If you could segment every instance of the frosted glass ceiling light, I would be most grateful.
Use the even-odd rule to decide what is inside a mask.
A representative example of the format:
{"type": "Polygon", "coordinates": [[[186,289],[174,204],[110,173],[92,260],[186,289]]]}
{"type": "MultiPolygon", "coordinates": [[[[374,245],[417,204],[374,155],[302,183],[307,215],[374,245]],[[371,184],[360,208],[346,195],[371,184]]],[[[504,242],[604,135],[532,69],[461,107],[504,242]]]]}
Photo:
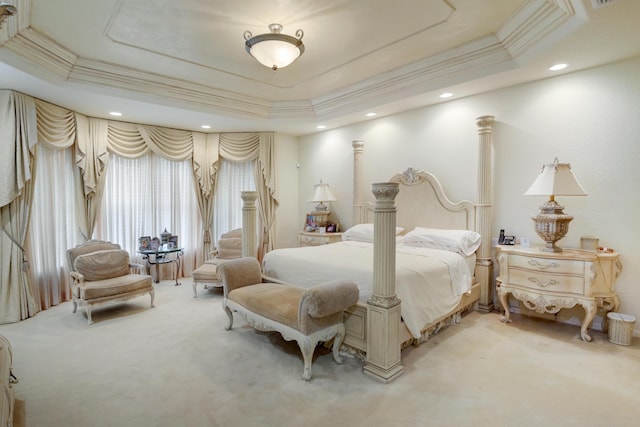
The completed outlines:
{"type": "Polygon", "coordinates": [[[263,65],[270,68],[274,71],[280,68],[286,67],[303,54],[305,49],[302,40],[303,32],[300,28],[295,32],[296,37],[281,33],[283,26],[275,23],[269,26],[270,33],[253,36],[251,32],[245,30],[244,37],[246,41],[245,45],[247,52],[263,65]]]}

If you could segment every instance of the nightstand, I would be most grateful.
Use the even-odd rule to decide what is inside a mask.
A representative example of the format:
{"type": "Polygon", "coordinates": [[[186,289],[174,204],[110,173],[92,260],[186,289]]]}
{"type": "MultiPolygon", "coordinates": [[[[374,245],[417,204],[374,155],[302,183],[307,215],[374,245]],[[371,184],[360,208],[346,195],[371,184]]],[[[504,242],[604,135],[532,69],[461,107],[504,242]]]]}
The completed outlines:
{"type": "Polygon", "coordinates": [[[299,246],[315,246],[329,244],[338,242],[342,240],[342,233],[340,232],[327,233],[309,232],[301,231],[303,232],[299,232],[298,239],[299,246]]]}
{"type": "Polygon", "coordinates": [[[508,294],[523,302],[526,307],[538,313],[558,313],[561,309],[581,305],[585,311],[585,316],[581,326],[581,338],[585,341],[591,341],[591,336],[586,332],[599,307],[605,311],[616,311],[619,306],[619,299],[614,290],[614,284],[623,267],[616,252],[604,253],[574,249],[565,249],[561,252],[551,253],[542,251],[538,248],[525,248],[517,246],[498,245],[496,256],[499,266],[499,275],[496,279],[497,294],[505,311],[503,322],[510,322],[510,314],[507,299],[508,294]]]}

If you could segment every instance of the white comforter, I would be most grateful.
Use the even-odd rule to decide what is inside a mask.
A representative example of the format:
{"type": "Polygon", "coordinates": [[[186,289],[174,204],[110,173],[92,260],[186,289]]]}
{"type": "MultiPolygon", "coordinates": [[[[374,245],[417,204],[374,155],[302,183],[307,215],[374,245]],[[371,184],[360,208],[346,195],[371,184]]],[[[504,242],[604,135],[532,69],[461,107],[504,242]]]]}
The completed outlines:
{"type": "MultiPolygon", "coordinates": [[[[457,253],[442,250],[412,247],[398,245],[396,249],[396,293],[401,302],[402,317],[408,329],[415,338],[420,338],[422,328],[453,309],[458,304],[462,295],[471,289],[472,277],[469,261],[457,253]]],[[[309,287],[328,280],[345,278],[353,280],[358,284],[361,302],[369,299],[373,290],[373,244],[351,241],[346,241],[328,245],[274,250],[265,255],[263,263],[264,274],[303,287],[309,287]]]]}

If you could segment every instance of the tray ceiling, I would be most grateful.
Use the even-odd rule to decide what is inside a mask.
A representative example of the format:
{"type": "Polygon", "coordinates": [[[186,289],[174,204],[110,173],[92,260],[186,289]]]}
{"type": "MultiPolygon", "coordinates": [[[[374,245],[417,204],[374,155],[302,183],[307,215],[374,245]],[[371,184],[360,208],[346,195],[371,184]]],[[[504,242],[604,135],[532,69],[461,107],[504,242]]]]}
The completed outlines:
{"type": "Polygon", "coordinates": [[[211,124],[211,131],[275,130],[296,135],[315,132],[317,123],[333,127],[364,120],[364,113],[373,109],[382,116],[440,101],[439,92],[452,91],[458,98],[518,83],[549,77],[547,67],[557,61],[570,62],[570,72],[640,54],[640,33],[635,22],[640,13],[640,2],[610,1],[596,8],[590,0],[344,0],[267,2],[263,0],[226,1],[184,0],[64,0],[13,1],[19,12],[6,20],[0,32],[0,86],[24,92],[94,117],[108,117],[108,111],[123,111],[123,120],[197,130],[202,123],[211,124]],[[283,24],[283,33],[292,34],[299,28],[304,31],[305,53],[292,65],[274,72],[256,62],[244,49],[243,31],[251,31],[254,35],[267,32],[269,23],[283,24]]]}

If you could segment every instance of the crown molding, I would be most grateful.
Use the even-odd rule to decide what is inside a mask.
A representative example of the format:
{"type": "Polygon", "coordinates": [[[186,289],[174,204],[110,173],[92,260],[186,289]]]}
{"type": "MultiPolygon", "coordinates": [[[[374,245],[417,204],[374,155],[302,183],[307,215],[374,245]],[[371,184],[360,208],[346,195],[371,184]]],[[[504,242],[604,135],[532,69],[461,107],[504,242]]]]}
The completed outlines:
{"type": "Polygon", "coordinates": [[[501,28],[497,31],[496,36],[515,59],[535,47],[554,32],[563,26],[577,14],[570,0],[532,0],[527,3],[501,28]]]}
{"type": "Polygon", "coordinates": [[[74,65],[78,61],[78,57],[75,53],[61,45],[46,35],[30,27],[21,30],[3,45],[8,50],[32,63],[52,73],[61,78],[66,80],[71,72],[74,65]]]}
{"type": "Polygon", "coordinates": [[[570,0],[530,0],[495,34],[351,85],[314,98],[290,101],[271,101],[234,92],[106,62],[81,57],[29,25],[28,19],[31,2],[27,0],[19,5],[19,21],[8,20],[0,35],[7,34],[11,36],[2,46],[32,63],[40,69],[50,72],[68,82],[94,86],[104,92],[112,93],[112,88],[121,91],[120,96],[137,99],[150,98],[160,104],[168,104],[168,99],[208,112],[229,114],[238,117],[267,119],[271,118],[328,119],[394,101],[407,96],[413,96],[516,67],[518,58],[548,40],[549,36],[567,24],[576,13],[570,0]]]}

